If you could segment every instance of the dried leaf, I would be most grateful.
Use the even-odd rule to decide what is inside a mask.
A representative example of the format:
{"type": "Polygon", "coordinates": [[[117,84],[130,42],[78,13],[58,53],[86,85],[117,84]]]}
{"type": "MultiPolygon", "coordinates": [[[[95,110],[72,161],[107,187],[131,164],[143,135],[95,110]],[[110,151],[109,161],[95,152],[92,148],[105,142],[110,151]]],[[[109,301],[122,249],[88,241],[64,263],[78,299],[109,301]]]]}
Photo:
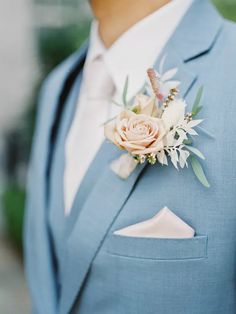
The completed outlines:
{"type": "Polygon", "coordinates": [[[197,119],[199,120],[193,120],[189,122],[188,122],[187,126],[191,128],[192,128],[198,125],[204,121],[201,119],[197,119]]]}
{"type": "Polygon", "coordinates": [[[160,75],[162,75],[163,74],[164,66],[166,58],[166,55],[164,55],[161,60],[160,62],[159,71],[160,75]]]}
{"type": "Polygon", "coordinates": [[[192,128],[188,128],[187,131],[188,134],[196,136],[197,135],[199,134],[193,129],[192,128]]]}
{"type": "Polygon", "coordinates": [[[187,150],[180,149],[179,152],[180,156],[179,157],[179,163],[181,168],[184,168],[187,164],[187,160],[190,154],[187,150]]]}
{"type": "Polygon", "coordinates": [[[176,150],[174,149],[173,148],[170,152],[171,161],[176,169],[178,169],[178,164],[177,166],[178,160],[178,154],[176,150]]]}
{"type": "Polygon", "coordinates": [[[164,150],[161,151],[157,153],[157,158],[160,164],[161,163],[163,165],[168,165],[168,163],[166,155],[164,150]]]}
{"type": "Polygon", "coordinates": [[[171,69],[164,73],[161,78],[163,82],[166,81],[167,81],[174,77],[178,71],[178,68],[175,68],[171,69]]]}

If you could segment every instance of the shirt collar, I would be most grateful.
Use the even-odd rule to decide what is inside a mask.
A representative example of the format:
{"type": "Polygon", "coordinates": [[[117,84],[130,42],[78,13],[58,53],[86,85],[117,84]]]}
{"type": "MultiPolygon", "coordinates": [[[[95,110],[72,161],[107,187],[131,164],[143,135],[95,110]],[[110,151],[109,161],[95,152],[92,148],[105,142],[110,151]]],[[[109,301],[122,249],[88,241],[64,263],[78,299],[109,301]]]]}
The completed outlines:
{"type": "Polygon", "coordinates": [[[106,49],[99,36],[98,31],[98,22],[96,21],[92,22],[90,41],[90,47],[87,59],[92,60],[100,56],[103,57],[107,67],[115,85],[117,91],[117,95],[121,95],[127,75],[129,76],[129,81],[128,98],[133,97],[142,87],[145,82],[146,73],[146,69],[153,66],[158,56],[174,32],[182,18],[189,8],[193,1],[194,0],[173,0],[153,13],[141,20],[120,36],[110,48],[106,49]]]}
{"type": "Polygon", "coordinates": [[[108,49],[106,49],[101,39],[100,38],[98,30],[98,21],[96,20],[95,19],[92,23],[90,33],[90,39],[88,55],[87,56],[86,61],[91,62],[97,58],[106,55],[108,51],[108,49]]]}

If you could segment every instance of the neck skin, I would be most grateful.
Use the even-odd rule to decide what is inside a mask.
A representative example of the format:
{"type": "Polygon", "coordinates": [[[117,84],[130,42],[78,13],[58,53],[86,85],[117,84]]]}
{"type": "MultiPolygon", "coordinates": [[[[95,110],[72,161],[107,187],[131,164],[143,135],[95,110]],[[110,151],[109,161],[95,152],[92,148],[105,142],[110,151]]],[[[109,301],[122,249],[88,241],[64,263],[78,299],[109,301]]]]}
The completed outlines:
{"type": "Polygon", "coordinates": [[[96,18],[99,22],[99,33],[102,40],[106,48],[108,48],[126,31],[136,23],[142,19],[160,8],[172,0],[153,0],[149,1],[145,0],[91,0],[91,6],[93,11],[96,18]]]}

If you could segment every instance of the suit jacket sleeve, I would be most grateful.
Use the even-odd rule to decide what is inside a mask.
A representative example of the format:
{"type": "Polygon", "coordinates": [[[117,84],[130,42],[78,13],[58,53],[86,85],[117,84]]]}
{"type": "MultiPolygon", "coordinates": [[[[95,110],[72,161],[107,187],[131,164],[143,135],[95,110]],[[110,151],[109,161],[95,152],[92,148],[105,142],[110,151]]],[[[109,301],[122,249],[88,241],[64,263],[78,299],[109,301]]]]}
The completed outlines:
{"type": "Polygon", "coordinates": [[[45,216],[45,179],[46,163],[48,144],[48,134],[50,127],[50,106],[48,106],[48,100],[50,97],[47,90],[53,87],[48,80],[44,84],[39,97],[39,104],[36,127],[32,150],[28,177],[27,196],[26,212],[25,216],[24,241],[25,270],[31,297],[34,313],[55,313],[56,293],[54,275],[54,269],[53,260],[51,255],[49,230],[48,229],[45,216]]]}

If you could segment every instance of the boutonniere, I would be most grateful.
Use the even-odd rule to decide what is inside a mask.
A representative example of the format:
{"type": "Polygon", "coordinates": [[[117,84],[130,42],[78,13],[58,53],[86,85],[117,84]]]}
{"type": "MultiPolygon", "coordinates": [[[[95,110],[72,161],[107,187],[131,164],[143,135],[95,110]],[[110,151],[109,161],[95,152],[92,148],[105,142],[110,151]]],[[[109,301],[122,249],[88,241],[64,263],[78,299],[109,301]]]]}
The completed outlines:
{"type": "Polygon", "coordinates": [[[176,169],[187,167],[189,162],[196,176],[202,184],[206,187],[210,186],[199,159],[205,159],[203,155],[194,145],[194,136],[198,135],[195,129],[203,120],[196,118],[202,107],[200,104],[203,88],[199,89],[194,103],[191,112],[186,112],[186,101],[180,97],[178,89],[179,82],[172,80],[178,69],[176,68],[163,73],[162,69],[164,61],[162,61],[158,73],[153,69],[148,69],[149,86],[145,89],[148,90],[150,95],[143,93],[137,95],[132,103],[127,102],[128,77],[126,80],[122,99],[123,103],[121,111],[114,119],[106,123],[104,127],[105,137],[122,150],[127,152],[111,163],[111,169],[121,178],[126,179],[134,170],[139,164],[148,163],[154,166],[156,163],[167,166],[172,163],[176,169]]]}

